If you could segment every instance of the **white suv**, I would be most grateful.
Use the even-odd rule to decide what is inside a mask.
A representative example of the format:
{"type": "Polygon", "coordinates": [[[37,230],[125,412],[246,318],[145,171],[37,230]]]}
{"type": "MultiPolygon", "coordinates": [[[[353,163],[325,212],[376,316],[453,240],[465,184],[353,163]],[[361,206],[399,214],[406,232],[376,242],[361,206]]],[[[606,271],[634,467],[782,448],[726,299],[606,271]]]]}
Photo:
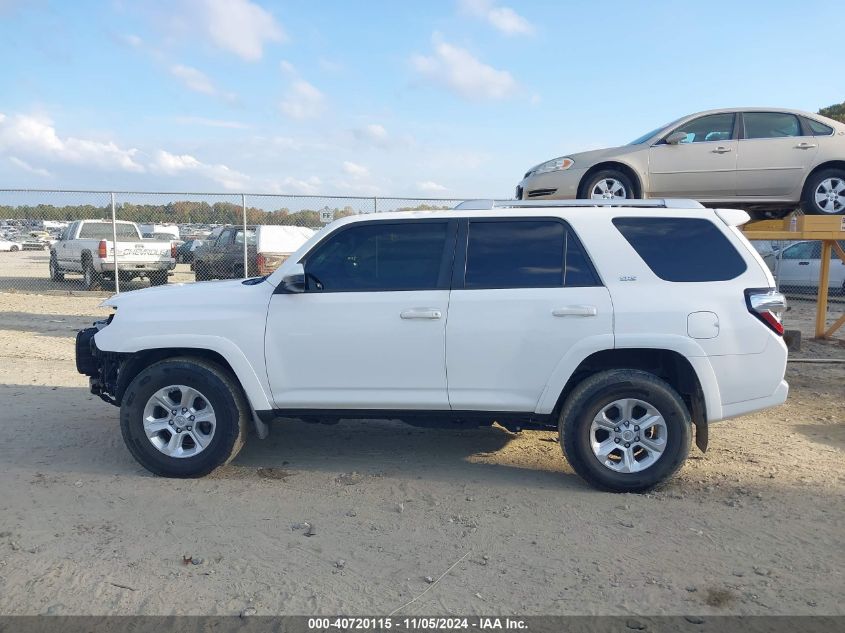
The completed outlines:
{"type": "Polygon", "coordinates": [[[250,429],[263,438],[272,419],[285,417],[325,423],[346,419],[389,418],[420,424],[500,424],[510,429],[559,428],[564,453],[575,471],[594,486],[611,491],[644,491],[674,475],[688,455],[694,425],[697,446],[706,449],[708,423],[783,403],[789,390],[784,378],[787,355],[779,316],[785,305],[768,268],[736,227],[749,219],[744,211],[706,209],[693,201],[629,201],[469,202],[449,211],[384,213],[343,218],[318,233],[273,274],[261,278],[148,289],[115,296],[105,302],[117,312],[77,336],[77,369],[91,378],[91,391],[121,408],[121,429],[129,450],[144,467],[162,476],[202,477],[234,457],[250,429]]]}

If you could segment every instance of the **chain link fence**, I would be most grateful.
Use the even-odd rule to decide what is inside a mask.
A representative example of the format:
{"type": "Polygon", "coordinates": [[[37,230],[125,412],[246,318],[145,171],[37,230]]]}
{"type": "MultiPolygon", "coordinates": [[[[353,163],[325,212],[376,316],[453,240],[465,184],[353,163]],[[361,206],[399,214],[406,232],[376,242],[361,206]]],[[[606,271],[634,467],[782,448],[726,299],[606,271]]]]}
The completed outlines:
{"type": "Polygon", "coordinates": [[[334,196],[301,196],[253,194],[0,190],[0,292],[42,293],[97,293],[105,295],[157,285],[263,275],[273,271],[317,230],[334,219],[364,213],[451,208],[462,200],[334,196]]]}

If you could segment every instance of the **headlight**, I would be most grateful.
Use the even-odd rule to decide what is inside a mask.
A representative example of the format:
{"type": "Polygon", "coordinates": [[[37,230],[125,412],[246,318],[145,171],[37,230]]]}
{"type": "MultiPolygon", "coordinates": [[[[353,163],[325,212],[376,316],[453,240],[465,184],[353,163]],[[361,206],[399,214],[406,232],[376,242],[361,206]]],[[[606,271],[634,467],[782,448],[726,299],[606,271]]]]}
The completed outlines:
{"type": "Polygon", "coordinates": [[[574,162],[571,158],[565,157],[560,157],[541,164],[532,170],[531,174],[540,174],[549,172],[566,170],[573,166],[574,162]]]}

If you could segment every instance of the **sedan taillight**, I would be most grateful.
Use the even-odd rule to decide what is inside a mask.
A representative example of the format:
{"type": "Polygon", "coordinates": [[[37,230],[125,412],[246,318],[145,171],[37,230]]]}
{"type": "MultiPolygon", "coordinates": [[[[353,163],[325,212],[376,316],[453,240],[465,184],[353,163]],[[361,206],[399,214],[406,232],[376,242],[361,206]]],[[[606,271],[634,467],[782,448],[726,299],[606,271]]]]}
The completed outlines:
{"type": "Polygon", "coordinates": [[[784,331],[784,327],[781,321],[782,315],[785,311],[787,307],[787,302],[784,295],[772,288],[745,289],[746,304],[750,313],[753,315],[778,335],[783,337],[784,331]]]}

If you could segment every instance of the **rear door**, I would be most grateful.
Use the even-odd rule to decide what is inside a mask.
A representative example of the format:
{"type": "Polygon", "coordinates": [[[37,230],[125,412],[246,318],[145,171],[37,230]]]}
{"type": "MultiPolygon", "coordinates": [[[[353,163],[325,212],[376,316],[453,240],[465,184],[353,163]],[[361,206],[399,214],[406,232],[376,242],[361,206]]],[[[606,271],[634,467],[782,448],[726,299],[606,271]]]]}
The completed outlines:
{"type": "Polygon", "coordinates": [[[587,337],[612,334],[612,305],[608,291],[601,283],[581,244],[569,226],[558,218],[469,219],[461,224],[446,334],[446,356],[450,407],[454,410],[475,410],[533,412],[555,368],[570,348],[587,337]]]}
{"type": "Polygon", "coordinates": [[[701,116],[678,126],[665,136],[678,132],[686,133],[686,139],[679,144],[671,145],[662,140],[654,144],[649,150],[650,197],[678,197],[704,199],[729,199],[735,195],[737,157],[736,116],[733,112],[701,116]]]}
{"type": "Polygon", "coordinates": [[[743,112],[743,135],[738,142],[737,183],[737,196],[748,198],[758,197],[765,198],[791,196],[797,201],[803,181],[818,152],[818,143],[810,130],[805,130],[798,116],[790,113],[774,112],[743,112]]]}

